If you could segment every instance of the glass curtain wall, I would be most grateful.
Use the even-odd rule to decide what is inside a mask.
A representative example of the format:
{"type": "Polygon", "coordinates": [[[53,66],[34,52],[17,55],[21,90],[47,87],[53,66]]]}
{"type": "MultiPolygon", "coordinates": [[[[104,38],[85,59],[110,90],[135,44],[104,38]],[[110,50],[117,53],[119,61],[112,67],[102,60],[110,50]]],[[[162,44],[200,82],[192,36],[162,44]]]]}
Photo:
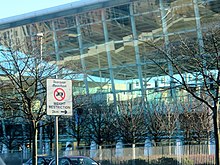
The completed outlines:
{"type": "MultiPolygon", "coordinates": [[[[74,88],[73,95],[94,95],[105,94],[104,100],[109,104],[115,102],[132,98],[143,98],[149,100],[157,98],[166,98],[174,95],[168,90],[159,90],[166,88],[172,85],[171,80],[162,74],[153,63],[151,59],[157,60],[161,59],[160,53],[156,50],[151,48],[145,41],[153,41],[158,47],[165,48],[168,52],[170,43],[178,43],[180,37],[190,37],[197,42],[199,35],[215,24],[219,26],[219,7],[219,1],[191,0],[174,0],[170,1],[154,0],[138,0],[131,3],[110,7],[103,8],[73,15],[68,15],[52,19],[25,25],[9,29],[1,30],[0,34],[3,38],[17,43],[34,42],[36,34],[40,32],[44,33],[43,40],[43,60],[52,63],[56,62],[58,66],[66,67],[59,76],[62,78],[72,79],[74,88]]],[[[171,70],[172,66],[161,60],[161,65],[171,70]]]]}

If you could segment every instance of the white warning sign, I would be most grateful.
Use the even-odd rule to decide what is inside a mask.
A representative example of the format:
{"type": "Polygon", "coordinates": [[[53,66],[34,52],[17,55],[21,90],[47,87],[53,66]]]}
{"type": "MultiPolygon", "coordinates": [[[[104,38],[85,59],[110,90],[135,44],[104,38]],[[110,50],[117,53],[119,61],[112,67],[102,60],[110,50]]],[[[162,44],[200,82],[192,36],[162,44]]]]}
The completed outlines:
{"type": "Polygon", "coordinates": [[[47,79],[47,115],[72,115],[72,82],[71,80],[55,79],[47,79]]]}

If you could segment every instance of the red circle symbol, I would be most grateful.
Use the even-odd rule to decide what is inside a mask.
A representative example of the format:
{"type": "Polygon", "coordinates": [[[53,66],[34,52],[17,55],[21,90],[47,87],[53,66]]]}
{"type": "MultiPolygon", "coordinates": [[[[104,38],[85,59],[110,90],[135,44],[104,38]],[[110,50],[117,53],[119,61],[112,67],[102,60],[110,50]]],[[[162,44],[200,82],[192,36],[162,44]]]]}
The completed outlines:
{"type": "Polygon", "coordinates": [[[66,95],[64,90],[61,88],[56,88],[54,91],[54,98],[58,101],[63,101],[64,100],[66,95]]]}

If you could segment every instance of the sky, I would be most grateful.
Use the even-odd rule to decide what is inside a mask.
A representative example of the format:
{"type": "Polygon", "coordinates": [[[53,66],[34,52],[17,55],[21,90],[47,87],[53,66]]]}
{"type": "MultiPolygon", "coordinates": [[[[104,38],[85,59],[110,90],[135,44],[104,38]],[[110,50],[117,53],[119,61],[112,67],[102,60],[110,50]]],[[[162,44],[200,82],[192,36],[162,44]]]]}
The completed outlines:
{"type": "Polygon", "coordinates": [[[0,10],[0,19],[9,17],[26,13],[43,9],[56,6],[73,2],[78,1],[80,0],[0,0],[1,1],[0,10]],[[5,2],[2,2],[3,1],[5,2]]]}

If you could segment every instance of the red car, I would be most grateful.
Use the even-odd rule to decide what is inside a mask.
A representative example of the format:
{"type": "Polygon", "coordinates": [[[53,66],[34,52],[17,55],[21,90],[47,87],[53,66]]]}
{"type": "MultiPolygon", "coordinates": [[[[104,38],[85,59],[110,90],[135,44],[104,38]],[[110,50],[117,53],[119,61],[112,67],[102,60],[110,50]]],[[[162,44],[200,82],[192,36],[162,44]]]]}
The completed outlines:
{"type": "MultiPolygon", "coordinates": [[[[84,156],[63,156],[65,157],[60,157],[59,160],[59,165],[83,165],[81,164],[86,165],[102,165],[91,158],[84,156]]],[[[55,162],[55,160],[52,160],[49,165],[53,165],[57,164],[55,162]]]]}

